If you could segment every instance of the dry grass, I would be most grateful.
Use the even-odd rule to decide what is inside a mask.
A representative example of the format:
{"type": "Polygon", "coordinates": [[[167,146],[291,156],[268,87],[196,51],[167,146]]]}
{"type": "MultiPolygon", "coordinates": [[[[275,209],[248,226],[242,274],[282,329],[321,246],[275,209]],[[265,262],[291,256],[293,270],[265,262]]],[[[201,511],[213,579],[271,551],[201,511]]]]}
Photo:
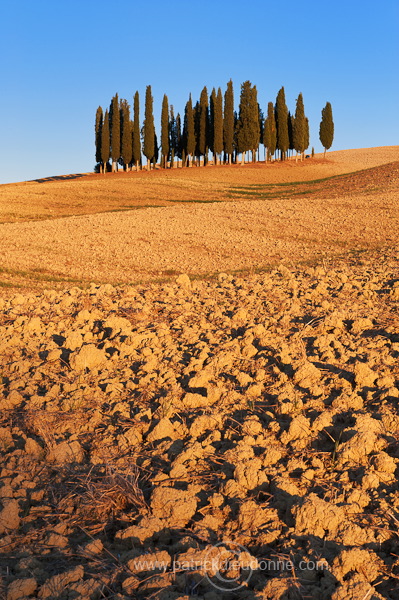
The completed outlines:
{"type": "Polygon", "coordinates": [[[62,472],[62,477],[53,492],[58,508],[61,512],[65,506],[76,503],[77,512],[74,516],[74,523],[81,522],[93,532],[88,524],[93,524],[97,531],[104,529],[107,524],[114,519],[123,511],[138,513],[146,512],[148,509],[142,488],[143,484],[142,474],[137,466],[128,465],[124,468],[110,463],[92,466],[88,473],[84,468],[81,473],[76,467],[70,472],[62,472]]]}

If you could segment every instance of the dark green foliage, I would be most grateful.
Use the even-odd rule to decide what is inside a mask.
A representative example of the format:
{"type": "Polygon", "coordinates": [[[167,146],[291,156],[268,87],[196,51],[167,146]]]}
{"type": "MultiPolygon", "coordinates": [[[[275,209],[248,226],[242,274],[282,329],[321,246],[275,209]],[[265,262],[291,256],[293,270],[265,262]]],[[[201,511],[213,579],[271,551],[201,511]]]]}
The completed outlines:
{"type": "Polygon", "coordinates": [[[286,104],[284,86],[279,91],[276,100],[275,111],[276,131],[277,133],[276,146],[280,153],[281,160],[285,160],[288,148],[289,148],[288,116],[288,110],[286,104]]]}
{"type": "Polygon", "coordinates": [[[294,125],[295,119],[293,115],[292,116],[289,110],[288,113],[288,117],[287,121],[288,127],[289,147],[289,150],[292,152],[294,148],[294,138],[293,140],[294,125]]]}
{"type": "Polygon", "coordinates": [[[121,100],[120,105],[121,138],[122,139],[121,146],[121,158],[126,171],[130,170],[129,169],[129,164],[131,163],[132,159],[133,150],[132,145],[132,123],[130,117],[130,107],[127,100],[121,100]]]}
{"type": "Polygon", "coordinates": [[[209,102],[209,148],[215,157],[214,148],[214,127],[215,115],[216,95],[216,91],[213,87],[210,97],[209,102]]]}
{"type": "Polygon", "coordinates": [[[259,111],[257,99],[257,91],[256,86],[252,86],[249,80],[242,84],[241,89],[239,112],[237,127],[237,152],[243,154],[243,163],[245,159],[245,152],[251,150],[253,154],[253,159],[259,144],[260,135],[259,118],[259,111]]]}
{"type": "Polygon", "coordinates": [[[310,134],[309,121],[307,117],[305,119],[305,135],[304,148],[304,152],[306,151],[310,144],[310,134]]]}
{"type": "Polygon", "coordinates": [[[178,158],[182,158],[182,142],[181,123],[181,119],[180,114],[179,112],[176,116],[175,135],[176,140],[175,145],[175,153],[178,158]]]}
{"type": "Polygon", "coordinates": [[[141,161],[141,150],[140,127],[139,100],[139,94],[137,90],[134,97],[134,116],[132,138],[132,161],[136,166],[136,171],[138,168],[138,166],[141,161]]]}
{"type": "Polygon", "coordinates": [[[170,148],[169,127],[169,107],[168,98],[164,94],[162,106],[161,121],[161,137],[162,159],[162,167],[166,168],[169,155],[170,148]]]}
{"type": "Polygon", "coordinates": [[[213,88],[210,100],[210,117],[209,121],[210,127],[209,146],[214,158],[214,164],[218,164],[218,157],[223,151],[223,101],[221,89],[219,87],[217,95],[214,87],[213,88]]]}
{"type": "Polygon", "coordinates": [[[110,157],[110,134],[109,119],[109,115],[108,110],[106,110],[103,123],[101,139],[101,161],[103,164],[103,172],[106,173],[106,166],[108,161],[110,157]]]}
{"type": "Polygon", "coordinates": [[[102,163],[101,152],[101,141],[103,122],[103,111],[101,106],[99,106],[96,112],[95,127],[95,153],[96,163],[102,163]]]}
{"type": "Polygon", "coordinates": [[[234,103],[234,96],[232,80],[227,83],[227,88],[224,97],[224,107],[223,130],[223,141],[225,154],[229,163],[231,163],[234,149],[235,126],[234,103]]]}
{"type": "Polygon", "coordinates": [[[214,122],[213,133],[213,151],[216,156],[216,163],[218,160],[217,156],[220,156],[223,151],[223,98],[221,88],[219,87],[216,97],[215,106],[214,122]]]}
{"type": "Polygon", "coordinates": [[[271,158],[274,154],[276,150],[276,130],[275,113],[273,103],[269,101],[268,106],[268,113],[264,124],[263,143],[267,149],[267,159],[271,161],[271,158]]]}
{"type": "Polygon", "coordinates": [[[143,152],[147,159],[147,168],[150,169],[150,164],[154,157],[155,153],[155,132],[153,112],[153,99],[151,91],[151,86],[147,86],[146,90],[145,105],[145,116],[143,128],[143,152]]]}
{"type": "Polygon", "coordinates": [[[209,144],[209,111],[208,94],[206,86],[205,86],[202,91],[200,96],[199,111],[198,143],[198,156],[204,156],[204,165],[206,164],[209,144]]]}
{"type": "Polygon", "coordinates": [[[198,167],[200,163],[200,156],[201,156],[199,148],[200,125],[200,106],[198,101],[197,101],[193,109],[194,126],[195,136],[195,150],[194,154],[197,161],[198,167]]]}
{"type": "Polygon", "coordinates": [[[114,94],[116,95],[112,99],[110,109],[110,123],[111,147],[112,169],[114,171],[116,171],[116,164],[120,157],[121,138],[120,135],[120,110],[119,103],[118,94],[114,94]]]}
{"type": "Polygon", "coordinates": [[[259,130],[259,138],[258,145],[262,143],[263,139],[264,121],[264,114],[258,102],[258,110],[259,130]]]}
{"type": "Polygon", "coordinates": [[[158,161],[159,156],[159,152],[160,148],[158,145],[157,136],[154,127],[154,155],[151,162],[152,162],[154,169],[158,161]]]}
{"type": "MultiPolygon", "coordinates": [[[[224,151],[224,162],[235,162],[239,153],[244,163],[247,151],[252,151],[252,160],[261,160],[257,152],[262,141],[265,146],[268,160],[279,150],[281,160],[285,160],[289,150],[296,150],[296,155],[303,156],[310,143],[309,122],[305,114],[302,93],[297,97],[295,115],[291,115],[286,105],[284,86],[278,91],[275,104],[269,101],[266,120],[257,99],[257,88],[248,81],[242,83],[238,115],[234,108],[233,83],[229,80],[224,96],[224,103],[221,89],[213,89],[209,99],[206,86],[202,89],[199,101],[193,106],[191,94],[185,107],[183,129],[179,113],[175,119],[173,107],[169,107],[168,97],[164,94],[162,104],[160,142],[159,148],[153,118],[153,99],[150,86],[146,87],[144,121],[140,130],[139,92],[134,95],[134,118],[131,122],[129,103],[125,100],[118,100],[118,93],[112,98],[110,107],[105,116],[100,105],[96,111],[95,126],[95,145],[97,168],[100,172],[105,161],[106,170],[111,170],[108,160],[112,158],[112,171],[117,170],[118,161],[127,171],[132,164],[138,169],[143,151],[147,159],[147,169],[158,162],[158,152],[162,152],[160,165],[166,169],[169,159],[171,168],[177,156],[182,159],[182,166],[190,166],[190,156],[193,164],[201,165],[201,158],[205,157],[203,164],[207,164],[209,150],[213,153],[214,165],[220,161],[220,156],[224,151]]],[[[320,139],[326,152],[332,145],[334,132],[331,104],[327,101],[320,124],[320,139]]]]}
{"type": "Polygon", "coordinates": [[[170,107],[169,126],[169,130],[170,152],[170,168],[174,168],[174,159],[176,152],[177,142],[176,119],[174,115],[174,108],[172,104],[170,107]]]}
{"type": "Polygon", "coordinates": [[[303,154],[309,144],[308,137],[308,128],[307,119],[305,115],[303,99],[302,93],[300,93],[297,99],[296,104],[295,118],[293,132],[293,146],[297,154],[303,154]]]}
{"type": "Polygon", "coordinates": [[[331,103],[327,102],[325,107],[322,110],[322,119],[320,124],[319,137],[322,144],[324,148],[324,155],[328,149],[332,146],[334,135],[334,126],[333,119],[331,103]]]}
{"type": "Polygon", "coordinates": [[[186,103],[183,130],[183,136],[182,143],[183,149],[187,158],[187,164],[189,167],[190,156],[193,157],[195,152],[196,146],[195,124],[194,113],[192,102],[191,93],[188,102],[186,103]]]}

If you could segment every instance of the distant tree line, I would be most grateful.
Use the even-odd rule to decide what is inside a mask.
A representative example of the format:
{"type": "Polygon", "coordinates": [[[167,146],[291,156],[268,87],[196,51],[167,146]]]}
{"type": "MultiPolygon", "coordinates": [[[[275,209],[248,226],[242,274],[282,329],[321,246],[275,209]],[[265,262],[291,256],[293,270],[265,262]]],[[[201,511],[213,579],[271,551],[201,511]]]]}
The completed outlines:
{"type": "MultiPolygon", "coordinates": [[[[206,86],[202,90],[199,100],[194,104],[190,93],[182,115],[176,114],[166,95],[162,96],[161,125],[159,141],[155,129],[151,85],[146,88],[143,125],[140,120],[140,103],[139,92],[135,93],[133,101],[133,114],[127,100],[120,99],[116,93],[105,113],[100,105],[97,109],[95,123],[96,170],[100,172],[117,171],[120,164],[125,171],[142,169],[144,155],[148,171],[159,162],[162,168],[173,167],[177,161],[183,167],[206,165],[210,152],[213,156],[213,165],[237,163],[241,155],[241,164],[245,163],[247,153],[251,153],[252,163],[259,159],[259,145],[264,144],[266,161],[271,161],[276,154],[280,160],[285,160],[296,151],[296,159],[303,158],[310,142],[309,121],[305,114],[302,92],[298,96],[294,115],[290,113],[286,104],[284,86],[279,90],[275,104],[269,102],[265,116],[258,102],[256,86],[247,81],[242,84],[238,112],[234,108],[234,97],[233,84],[230,79],[223,97],[220,87],[209,95],[206,86]]],[[[334,127],[331,105],[328,101],[323,109],[319,132],[319,137],[325,151],[331,147],[334,135],[334,127]]]]}

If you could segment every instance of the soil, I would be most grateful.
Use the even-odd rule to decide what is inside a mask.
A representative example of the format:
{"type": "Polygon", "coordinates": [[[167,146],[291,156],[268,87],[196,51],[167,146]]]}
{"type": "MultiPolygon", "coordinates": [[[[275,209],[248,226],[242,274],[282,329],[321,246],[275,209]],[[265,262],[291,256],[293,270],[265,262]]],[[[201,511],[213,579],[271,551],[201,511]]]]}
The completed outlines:
{"type": "Polygon", "coordinates": [[[223,271],[265,269],[282,261],[295,266],[300,261],[320,260],[325,256],[379,247],[395,242],[398,228],[398,168],[399,146],[327,153],[328,160],[318,158],[295,162],[212,167],[94,175],[74,179],[4,185],[0,187],[0,214],[4,223],[0,226],[1,283],[4,290],[38,290],[49,285],[60,288],[73,284],[87,285],[91,282],[115,284],[162,280],[184,271],[193,276],[208,276],[223,271]]]}
{"type": "MultiPolygon", "coordinates": [[[[398,486],[399,440],[399,283],[397,225],[397,163],[311,185],[312,193],[292,184],[283,196],[260,179],[272,166],[245,167],[247,182],[229,182],[228,193],[234,196],[234,187],[263,197],[256,199],[233,198],[217,203],[4,224],[1,229],[6,271],[32,267],[39,242],[45,266],[61,256],[62,244],[70,262],[62,273],[87,274],[79,261],[93,257],[91,268],[102,282],[59,289],[36,290],[37,281],[20,274],[22,288],[5,288],[0,303],[1,394],[0,399],[0,597],[9,600],[36,598],[69,600],[149,598],[170,599],[321,600],[396,600],[399,590],[399,491],[398,486]],[[166,254],[168,237],[178,276],[169,274],[169,281],[156,282],[146,260],[166,254]],[[272,222],[274,241],[283,225],[279,211],[285,213],[284,254],[272,256],[260,232],[272,222]],[[132,285],[108,247],[118,235],[119,250],[147,282],[132,285]],[[150,239],[145,258],[124,245],[129,235],[150,239]],[[314,247],[324,251],[306,254],[313,217],[321,228],[314,247]],[[195,253],[208,258],[212,279],[191,277],[205,272],[195,253]],[[207,223],[210,251],[201,250],[201,222],[207,223]],[[117,286],[109,284],[110,263],[125,283],[117,286]],[[179,234],[191,225],[194,236],[186,247],[179,234]],[[91,246],[84,241],[84,223],[91,228],[91,246]],[[338,249],[333,233],[346,243],[338,249]],[[235,255],[239,238],[245,241],[235,255]]],[[[84,185],[85,178],[32,186],[84,185]]],[[[291,164],[286,169],[295,171],[288,183],[296,182],[305,166],[291,164]]],[[[123,177],[132,186],[135,174],[123,177]]]]}

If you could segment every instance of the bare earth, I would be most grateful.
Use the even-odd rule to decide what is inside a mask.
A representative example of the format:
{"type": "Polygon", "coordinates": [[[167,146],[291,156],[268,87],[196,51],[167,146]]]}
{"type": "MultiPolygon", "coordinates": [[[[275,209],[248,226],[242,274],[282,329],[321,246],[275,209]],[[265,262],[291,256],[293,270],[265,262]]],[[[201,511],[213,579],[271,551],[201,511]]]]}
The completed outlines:
{"type": "Polygon", "coordinates": [[[0,596],[6,600],[147,600],[396,600],[399,596],[399,279],[398,200],[399,147],[331,153],[324,161],[147,173],[2,186],[0,238],[3,294],[0,301],[0,596]],[[127,203],[130,211],[107,213],[127,203]],[[165,207],[132,209],[154,203],[165,207]]]}
{"type": "Polygon", "coordinates": [[[313,185],[292,183],[311,181],[399,161],[399,146],[327,153],[328,159],[308,159],[301,163],[290,161],[286,164],[180,169],[104,176],[94,175],[69,180],[13,184],[0,187],[0,250],[3,285],[34,289],[51,282],[55,285],[64,281],[126,283],[164,278],[173,273],[186,272],[192,275],[207,275],[227,270],[259,269],[284,261],[293,264],[355,249],[373,248],[396,242],[398,227],[398,167],[394,165],[370,173],[335,179],[313,185]],[[153,205],[161,207],[132,210],[153,205]]]}

